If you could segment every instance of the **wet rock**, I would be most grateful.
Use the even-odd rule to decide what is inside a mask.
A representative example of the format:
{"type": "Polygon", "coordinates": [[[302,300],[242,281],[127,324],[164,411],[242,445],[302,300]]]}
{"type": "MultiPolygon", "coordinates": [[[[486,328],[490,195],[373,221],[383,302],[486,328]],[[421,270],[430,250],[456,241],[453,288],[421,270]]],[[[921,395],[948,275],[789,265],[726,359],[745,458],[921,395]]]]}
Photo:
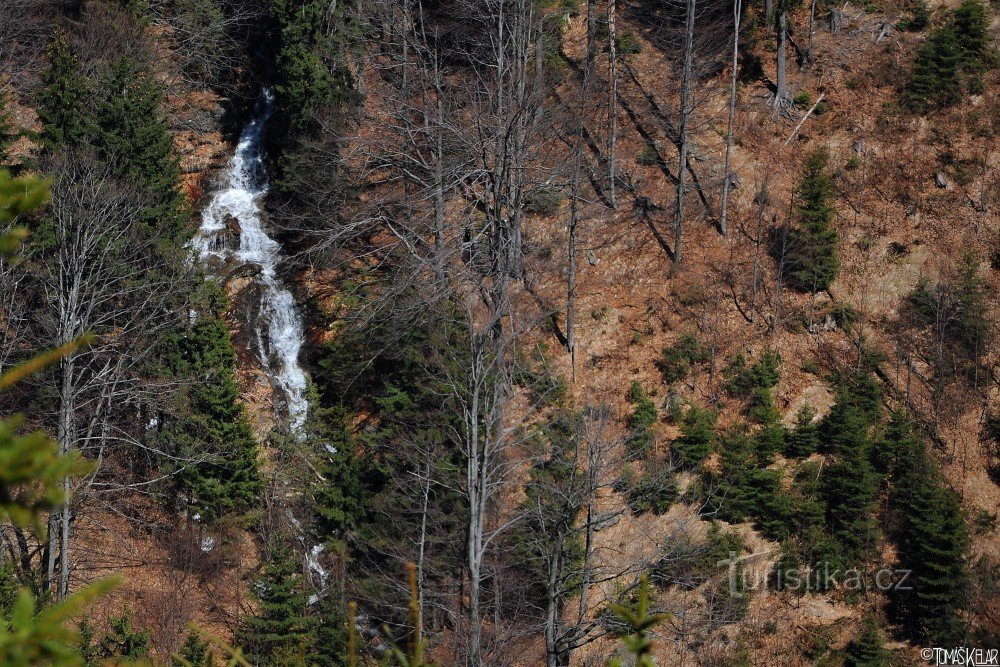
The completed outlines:
{"type": "Polygon", "coordinates": [[[228,283],[235,280],[252,278],[260,274],[262,270],[260,265],[247,263],[233,267],[223,278],[223,282],[228,283]]]}

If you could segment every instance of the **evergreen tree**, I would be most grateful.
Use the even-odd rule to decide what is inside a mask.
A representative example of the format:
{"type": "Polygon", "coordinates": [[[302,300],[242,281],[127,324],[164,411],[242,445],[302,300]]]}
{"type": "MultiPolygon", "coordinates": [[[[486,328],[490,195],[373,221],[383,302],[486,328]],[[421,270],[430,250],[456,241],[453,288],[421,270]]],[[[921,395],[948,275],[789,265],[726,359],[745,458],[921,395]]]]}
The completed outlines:
{"type": "Polygon", "coordinates": [[[630,508],[634,513],[639,514],[650,511],[657,515],[665,514],[669,509],[679,498],[679,491],[674,468],[666,458],[657,456],[647,459],[642,475],[633,482],[631,475],[627,475],[623,482],[626,487],[627,501],[630,508]]]}
{"type": "Polygon", "coordinates": [[[277,60],[279,79],[277,90],[281,99],[282,125],[287,126],[278,131],[301,131],[310,111],[333,101],[337,91],[336,68],[331,64],[333,48],[328,36],[329,3],[322,0],[274,0],[272,11],[279,24],[280,43],[277,60]]]}
{"type": "Polygon", "coordinates": [[[763,352],[758,360],[748,366],[746,358],[742,353],[737,355],[723,373],[727,381],[726,390],[731,394],[738,397],[750,397],[756,389],[762,389],[769,390],[774,388],[780,380],[780,366],[781,358],[779,353],[773,350],[768,349],[763,352]]]}
{"type": "Polygon", "coordinates": [[[196,633],[189,633],[177,657],[180,659],[172,658],[172,664],[176,667],[215,667],[216,663],[208,641],[201,639],[196,633]]]}
{"type": "Polygon", "coordinates": [[[759,425],[759,429],[753,435],[758,463],[765,466],[771,463],[775,454],[784,449],[785,430],[781,422],[781,414],[774,402],[774,398],[770,390],[759,386],[752,391],[746,414],[753,422],[759,425]]]}
{"type": "Polygon", "coordinates": [[[795,426],[787,432],[784,438],[784,452],[786,456],[797,458],[806,457],[814,453],[819,448],[819,426],[814,422],[815,412],[808,406],[803,406],[797,413],[795,426]]]}
{"type": "Polygon", "coordinates": [[[628,398],[629,403],[633,405],[633,411],[628,420],[629,433],[626,441],[629,457],[633,459],[640,459],[649,454],[655,441],[655,435],[651,428],[658,420],[658,411],[638,381],[633,381],[629,389],[628,398]]]}
{"type": "Polygon", "coordinates": [[[953,11],[952,17],[954,30],[957,38],[962,68],[970,76],[969,85],[970,93],[982,93],[981,73],[987,68],[987,58],[990,48],[989,23],[986,8],[981,0],[965,0],[953,11]]]}
{"type": "Polygon", "coordinates": [[[259,470],[257,442],[239,396],[240,392],[234,372],[236,359],[229,332],[223,319],[224,297],[219,291],[208,296],[206,310],[186,328],[169,336],[163,347],[164,364],[171,375],[193,381],[176,420],[169,422],[157,437],[166,440],[178,457],[195,461],[181,469],[176,479],[202,520],[213,521],[228,513],[245,511],[253,506],[263,485],[259,470]]]}
{"type": "Polygon", "coordinates": [[[910,79],[903,94],[903,102],[910,110],[924,114],[932,108],[949,106],[961,100],[961,78],[959,70],[961,62],[961,54],[958,39],[953,26],[949,24],[935,28],[917,50],[910,79]]]}
{"type": "Polygon", "coordinates": [[[259,608],[255,615],[245,617],[236,635],[236,643],[243,648],[246,654],[255,664],[268,665],[292,665],[305,663],[304,658],[311,650],[315,640],[315,622],[307,614],[308,599],[303,589],[303,580],[296,567],[297,560],[289,548],[281,546],[274,548],[268,556],[261,575],[254,584],[255,594],[259,608]]]}
{"type": "Polygon", "coordinates": [[[794,590],[799,591],[805,588],[800,580],[802,576],[801,567],[797,546],[790,540],[784,540],[781,545],[779,555],[769,575],[769,586],[777,590],[794,590]]]}
{"type": "Polygon", "coordinates": [[[960,644],[964,629],[960,615],[968,586],[968,575],[965,556],[969,543],[968,532],[958,496],[947,484],[925,447],[921,447],[907,464],[890,497],[903,522],[898,536],[900,565],[912,571],[907,589],[896,590],[898,609],[903,612],[909,631],[916,640],[935,646],[950,646],[960,644]]]}
{"type": "Polygon", "coordinates": [[[823,480],[823,494],[827,510],[827,522],[833,536],[842,547],[841,555],[847,562],[857,566],[869,555],[875,543],[876,526],[874,520],[878,477],[871,463],[871,444],[868,436],[869,424],[861,410],[855,404],[841,402],[828,416],[824,425],[830,439],[829,444],[836,458],[826,469],[823,480]]]}
{"type": "Polygon", "coordinates": [[[50,150],[63,146],[76,146],[86,142],[88,119],[87,99],[90,95],[89,84],[83,75],[81,62],[73,53],[66,33],[59,32],[48,49],[49,69],[42,75],[43,87],[38,95],[37,111],[42,125],[41,140],[44,146],[50,150]]]}
{"type": "Polygon", "coordinates": [[[378,471],[374,470],[368,460],[358,454],[358,443],[352,438],[346,410],[342,407],[330,408],[317,407],[313,409],[306,427],[309,439],[319,444],[320,463],[317,467],[324,481],[315,484],[313,492],[313,506],[317,515],[318,529],[321,535],[339,537],[345,532],[356,528],[364,516],[372,488],[378,485],[378,471]]]}
{"type": "Polygon", "coordinates": [[[870,555],[875,543],[876,525],[874,520],[878,476],[872,463],[871,441],[868,434],[882,411],[877,401],[878,389],[870,385],[871,377],[866,372],[839,377],[836,391],[837,400],[820,427],[824,450],[832,453],[835,459],[824,471],[822,486],[830,535],[841,545],[840,554],[850,566],[860,566],[862,561],[870,555]]]}
{"type": "Polygon", "coordinates": [[[848,648],[848,666],[853,667],[887,667],[891,664],[889,655],[884,645],[884,640],[877,619],[873,613],[867,613],[862,621],[860,633],[848,648]]]}
{"type": "Polygon", "coordinates": [[[784,259],[786,267],[784,272],[793,288],[808,292],[814,292],[827,289],[839,273],[838,233],[830,226],[837,212],[832,202],[833,190],[832,180],[826,170],[829,157],[828,150],[823,146],[810,154],[806,163],[805,173],[797,191],[796,215],[799,226],[790,231],[787,255],[784,259]]]}
{"type": "Polygon", "coordinates": [[[309,657],[309,664],[318,667],[348,667],[348,647],[347,616],[344,611],[344,601],[331,595],[326,595],[316,604],[315,629],[315,641],[312,653],[309,657]]]}
{"type": "Polygon", "coordinates": [[[183,197],[177,187],[180,171],[178,162],[173,150],[173,142],[161,110],[163,95],[161,87],[151,74],[126,56],[116,61],[101,82],[101,89],[107,92],[97,102],[93,142],[102,157],[113,165],[119,176],[135,181],[143,188],[148,204],[141,213],[142,221],[151,228],[164,230],[168,238],[176,238],[184,221],[182,213],[183,197]]]}
{"type": "Polygon", "coordinates": [[[682,436],[673,442],[673,449],[677,454],[683,467],[692,468],[699,464],[706,458],[713,448],[715,440],[715,425],[719,414],[713,410],[705,410],[693,403],[683,416],[680,428],[682,436]]]}
{"type": "Polygon", "coordinates": [[[986,9],[981,0],[964,0],[949,16],[943,24],[935,28],[917,51],[910,80],[904,92],[903,101],[914,112],[925,113],[933,108],[953,105],[962,99],[963,87],[971,93],[978,94],[983,91],[982,73],[989,67],[989,35],[986,9]]]}
{"type": "Polygon", "coordinates": [[[80,627],[80,633],[83,638],[83,648],[81,652],[88,667],[106,664],[113,660],[138,661],[149,656],[152,645],[152,637],[150,631],[136,631],[132,624],[132,613],[127,609],[120,615],[109,616],[107,632],[96,642],[94,628],[85,620],[80,627]]]}
{"type": "Polygon", "coordinates": [[[795,506],[793,497],[783,488],[781,471],[760,468],[756,442],[742,430],[728,432],[721,439],[721,475],[719,493],[721,497],[720,518],[735,523],[752,520],[759,531],[770,539],[781,540],[788,538],[794,529],[795,506]]]}

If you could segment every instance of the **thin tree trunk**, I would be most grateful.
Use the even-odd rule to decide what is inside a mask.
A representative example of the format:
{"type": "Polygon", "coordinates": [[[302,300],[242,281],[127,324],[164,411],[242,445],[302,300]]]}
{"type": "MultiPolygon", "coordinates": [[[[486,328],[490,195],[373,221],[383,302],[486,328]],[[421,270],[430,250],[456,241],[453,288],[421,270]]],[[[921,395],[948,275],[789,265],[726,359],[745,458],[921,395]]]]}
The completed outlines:
{"type": "Polygon", "coordinates": [[[560,667],[560,649],[558,645],[559,616],[558,583],[561,568],[562,534],[556,537],[550,562],[549,573],[547,584],[547,603],[545,628],[546,652],[546,661],[547,667],[560,667]]]}
{"type": "Polygon", "coordinates": [[[734,22],[734,29],[733,48],[731,65],[732,69],[728,115],[723,189],[720,222],[720,232],[725,237],[728,232],[728,207],[731,184],[731,156],[733,144],[735,110],[738,87],[738,70],[739,38],[742,8],[742,0],[734,0],[733,8],[734,22]]]}
{"type": "Polygon", "coordinates": [[[687,0],[687,8],[681,100],[679,137],[680,141],[678,176],[675,219],[674,224],[674,267],[679,267],[682,260],[682,231],[686,168],[688,156],[689,142],[688,120],[691,109],[691,87],[696,0],[687,0]]]}
{"type": "MultiPolygon", "coordinates": [[[[70,514],[69,499],[70,487],[68,479],[63,482],[65,496],[54,521],[50,520],[49,551],[47,566],[48,570],[49,590],[54,590],[56,601],[64,598],[68,583],[68,577],[70,514]],[[55,566],[58,549],[59,576],[56,582],[55,566]],[[51,527],[57,528],[52,532],[51,527]]],[[[75,441],[75,411],[73,379],[75,368],[73,357],[71,356],[61,363],[61,380],[59,404],[59,419],[57,431],[57,437],[60,453],[65,456],[73,449],[75,441]]],[[[70,293],[70,303],[75,305],[75,292],[70,293]]],[[[66,332],[63,338],[72,340],[71,333],[66,332]]],[[[68,323],[69,332],[73,324],[68,323]]],[[[71,307],[70,312],[76,312],[71,307]]]]}
{"type": "Polygon", "coordinates": [[[417,619],[416,629],[417,635],[416,639],[418,646],[422,639],[421,634],[423,630],[425,595],[425,563],[427,524],[431,478],[431,470],[430,453],[428,453],[428,459],[425,465],[424,476],[425,476],[423,489],[422,508],[417,567],[417,619]]]}
{"type": "Polygon", "coordinates": [[[583,136],[585,129],[589,84],[595,69],[597,47],[596,30],[596,0],[588,0],[587,33],[587,52],[579,105],[579,120],[574,143],[572,190],[571,194],[567,252],[568,268],[567,295],[567,347],[571,360],[571,375],[575,381],[575,307],[577,231],[579,222],[579,202],[580,174],[582,166],[583,136]]]}
{"type": "Polygon", "coordinates": [[[776,72],[776,89],[774,101],[774,107],[779,108],[785,106],[788,101],[787,66],[786,50],[787,32],[787,12],[781,11],[777,18],[776,72]]]}
{"type": "Polygon", "coordinates": [[[812,56],[814,33],[815,14],[816,6],[816,0],[811,0],[808,29],[807,46],[804,59],[806,66],[812,62],[812,56]]]}
{"type": "Polygon", "coordinates": [[[616,29],[616,0],[610,0],[608,12],[609,36],[609,55],[610,99],[609,164],[609,191],[610,201],[613,209],[617,211],[617,144],[618,122],[618,87],[616,29]]]}

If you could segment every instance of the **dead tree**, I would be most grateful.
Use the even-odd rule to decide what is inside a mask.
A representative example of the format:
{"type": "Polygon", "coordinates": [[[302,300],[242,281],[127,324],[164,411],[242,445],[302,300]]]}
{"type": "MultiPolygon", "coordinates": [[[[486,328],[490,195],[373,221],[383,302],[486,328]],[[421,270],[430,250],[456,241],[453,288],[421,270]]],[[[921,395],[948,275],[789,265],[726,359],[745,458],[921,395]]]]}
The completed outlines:
{"type": "Polygon", "coordinates": [[[720,222],[720,231],[724,237],[728,233],[727,224],[729,197],[733,177],[731,173],[731,156],[733,143],[735,112],[738,87],[738,72],[739,38],[742,10],[742,0],[734,0],[733,7],[734,29],[729,103],[728,112],[724,174],[720,222]]]}
{"type": "Polygon", "coordinates": [[[612,209],[617,210],[617,151],[618,129],[618,80],[616,15],[617,11],[617,0],[609,0],[608,13],[610,97],[609,112],[609,195],[612,209]]]}
{"type": "Polygon", "coordinates": [[[775,91],[772,106],[777,110],[785,110],[791,105],[791,99],[788,91],[787,70],[787,64],[788,18],[788,14],[793,7],[794,0],[779,0],[775,15],[776,45],[776,70],[775,91]]]}
{"type": "MultiPolygon", "coordinates": [[[[138,221],[144,202],[136,189],[116,181],[107,166],[80,152],[60,159],[53,165],[55,174],[50,215],[37,237],[51,240],[52,246],[41,251],[32,266],[45,307],[38,315],[39,348],[51,348],[68,343],[89,332],[95,336],[94,344],[65,356],[47,380],[56,399],[52,418],[61,453],[79,451],[99,462],[113,457],[127,446],[140,446],[141,428],[136,432],[136,414],[142,415],[142,367],[154,348],[157,338],[172,321],[176,299],[177,267],[170,266],[157,249],[158,237],[142,232],[138,221]]],[[[70,572],[70,535],[79,495],[89,488],[104,486],[95,475],[74,488],[68,479],[63,486],[67,497],[50,519],[46,561],[46,582],[53,595],[61,599],[68,592],[70,572]]]]}
{"type": "Polygon", "coordinates": [[[680,119],[678,135],[679,149],[679,157],[674,228],[674,267],[680,267],[682,259],[682,234],[685,188],[689,146],[689,116],[692,110],[692,67],[694,43],[696,0],[686,0],[686,16],[680,110],[680,119]]]}
{"type": "Polygon", "coordinates": [[[578,111],[578,120],[573,145],[570,209],[567,244],[567,287],[566,346],[571,359],[572,373],[575,379],[575,341],[576,256],[578,227],[580,222],[580,200],[581,172],[584,160],[583,153],[584,134],[586,130],[587,102],[591,83],[596,71],[597,44],[596,27],[597,13],[595,0],[588,0],[586,60],[581,84],[578,111]]]}

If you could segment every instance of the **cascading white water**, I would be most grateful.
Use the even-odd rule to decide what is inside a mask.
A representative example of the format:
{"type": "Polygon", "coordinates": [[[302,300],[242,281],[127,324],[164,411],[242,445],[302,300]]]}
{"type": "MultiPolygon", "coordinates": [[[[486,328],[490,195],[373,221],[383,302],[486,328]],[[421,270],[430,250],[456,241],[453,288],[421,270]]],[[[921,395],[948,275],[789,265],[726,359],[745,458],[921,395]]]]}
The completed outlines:
{"type": "Polygon", "coordinates": [[[282,258],[280,244],[269,236],[262,227],[260,201],[268,191],[268,176],[263,153],[263,142],[274,107],[275,96],[272,90],[265,88],[255,107],[252,119],[242,133],[235,153],[229,164],[226,183],[213,197],[203,212],[201,226],[191,246],[208,266],[233,262],[239,265],[260,267],[254,279],[259,284],[261,321],[256,326],[258,356],[271,381],[284,395],[287,403],[288,423],[293,432],[300,430],[307,416],[308,404],[306,397],[307,378],[298,358],[304,339],[304,327],[293,296],[281,283],[275,272],[282,258]],[[239,244],[235,248],[225,241],[233,220],[238,224],[239,244]]]}

